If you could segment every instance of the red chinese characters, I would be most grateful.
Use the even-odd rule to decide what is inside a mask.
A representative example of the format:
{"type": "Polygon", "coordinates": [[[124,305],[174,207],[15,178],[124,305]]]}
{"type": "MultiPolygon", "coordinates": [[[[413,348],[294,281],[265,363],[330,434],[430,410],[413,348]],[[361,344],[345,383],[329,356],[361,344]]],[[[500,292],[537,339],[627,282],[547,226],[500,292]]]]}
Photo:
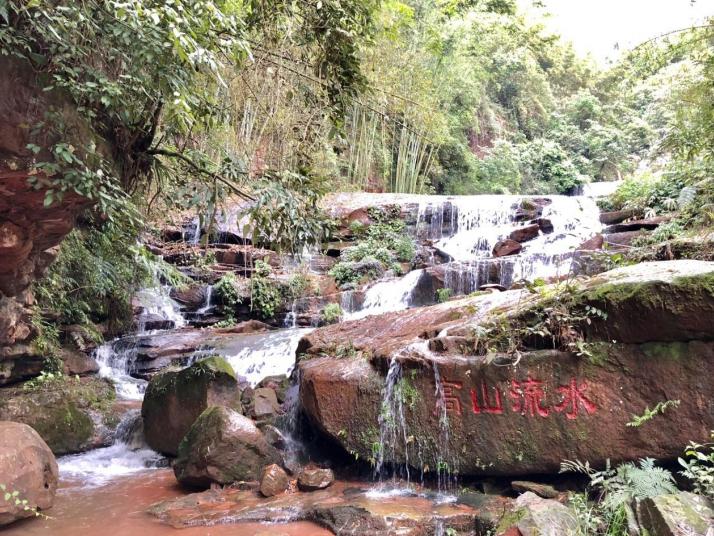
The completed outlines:
{"type": "Polygon", "coordinates": [[[587,387],[584,381],[579,387],[577,381],[574,377],[567,386],[559,386],[557,390],[564,396],[562,402],[554,406],[555,412],[564,412],[567,419],[573,420],[577,418],[580,405],[582,405],[585,410],[588,414],[593,414],[596,410],[595,404],[586,397],[583,392],[587,387]]]}
{"type": "Polygon", "coordinates": [[[476,389],[471,389],[470,393],[472,405],[472,410],[474,414],[486,413],[487,414],[503,414],[503,408],[500,391],[497,387],[493,387],[492,389],[494,393],[493,400],[490,399],[489,394],[489,389],[485,381],[481,381],[481,405],[479,402],[476,389]]]}
{"type": "Polygon", "coordinates": [[[447,414],[454,413],[459,416],[462,415],[462,407],[460,398],[455,391],[461,391],[463,384],[463,382],[445,380],[442,383],[443,398],[441,400],[437,398],[436,407],[434,414],[436,415],[440,414],[443,406],[443,411],[447,414]]]}
{"type": "Polygon", "coordinates": [[[545,393],[542,386],[543,382],[529,377],[524,381],[519,382],[511,379],[511,388],[509,394],[512,400],[512,410],[523,415],[548,417],[550,410],[544,406],[545,393]]]}
{"type": "MultiPolygon", "coordinates": [[[[592,416],[597,410],[597,405],[586,395],[587,385],[584,381],[579,383],[576,378],[572,378],[567,385],[562,385],[549,389],[545,381],[527,376],[525,380],[510,380],[506,393],[510,400],[512,412],[528,417],[548,418],[555,413],[562,414],[569,420],[574,420],[584,413],[592,416]]],[[[484,380],[480,380],[475,387],[468,390],[471,410],[474,415],[490,414],[501,416],[504,412],[503,392],[499,385],[490,385],[484,380]]],[[[464,408],[461,397],[464,382],[446,380],[441,383],[434,415],[462,415],[464,408]]]]}

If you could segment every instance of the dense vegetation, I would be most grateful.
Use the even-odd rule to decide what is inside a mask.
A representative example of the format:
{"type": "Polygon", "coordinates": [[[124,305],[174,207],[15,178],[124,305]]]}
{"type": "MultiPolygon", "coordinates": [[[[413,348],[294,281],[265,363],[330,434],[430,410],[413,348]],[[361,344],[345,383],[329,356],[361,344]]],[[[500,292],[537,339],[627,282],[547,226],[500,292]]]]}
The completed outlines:
{"type": "MultiPolygon", "coordinates": [[[[251,231],[254,242],[280,250],[297,251],[329,234],[329,224],[314,207],[328,190],[357,190],[453,193],[571,193],[588,181],[625,179],[607,209],[629,208],[644,216],[673,212],[677,219],[661,228],[654,240],[666,239],[712,220],[714,149],[714,26],[709,23],[643,44],[606,72],[576,55],[570,45],[520,14],[513,0],[418,0],[289,2],[260,0],[151,2],[100,0],[79,3],[0,0],[0,51],[7,61],[29,63],[47,89],[72,101],[91,132],[81,134],[59,109],[49,109],[42,124],[32,125],[34,140],[28,147],[36,154],[37,186],[46,188],[46,204],[56,203],[71,189],[98,201],[95,208],[64,247],[59,261],[38,288],[39,306],[62,323],[125,322],[131,290],[147,282],[146,253],[135,245],[145,219],[163,219],[166,214],[199,214],[202,227],[211,231],[224,204],[244,200],[256,224],[251,231]],[[87,300],[84,293],[103,296],[99,301],[87,300]]],[[[366,232],[346,263],[336,266],[333,273],[342,285],[398,266],[414,254],[398,239],[399,230],[383,225],[366,232]]]]}

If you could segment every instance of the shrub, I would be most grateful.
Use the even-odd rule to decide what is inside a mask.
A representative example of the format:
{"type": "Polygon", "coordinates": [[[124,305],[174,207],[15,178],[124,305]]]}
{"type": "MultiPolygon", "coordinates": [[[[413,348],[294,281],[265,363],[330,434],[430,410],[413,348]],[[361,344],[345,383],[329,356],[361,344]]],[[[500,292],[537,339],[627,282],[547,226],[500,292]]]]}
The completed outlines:
{"type": "Polygon", "coordinates": [[[437,289],[436,294],[437,301],[438,303],[442,303],[447,301],[451,298],[452,294],[452,290],[448,288],[439,288],[441,289],[437,289]]]}
{"type": "Polygon", "coordinates": [[[336,303],[331,303],[326,305],[323,309],[321,313],[321,318],[326,324],[330,324],[338,322],[341,318],[343,314],[343,311],[340,305],[336,303]]]}
{"type": "Polygon", "coordinates": [[[251,280],[251,310],[256,311],[259,317],[266,319],[273,318],[281,303],[281,295],[275,282],[269,278],[272,272],[270,265],[263,261],[259,260],[254,263],[254,271],[251,280]]]}
{"type": "Polygon", "coordinates": [[[354,268],[354,263],[350,262],[339,262],[333,266],[333,268],[327,274],[334,278],[337,284],[341,286],[348,283],[355,283],[360,279],[360,275],[354,268]]]}
{"type": "Polygon", "coordinates": [[[679,458],[679,463],[685,469],[680,473],[691,481],[695,492],[709,497],[714,500],[714,430],[711,434],[712,442],[707,444],[701,444],[690,442],[685,451],[685,458],[679,458]]]}
{"type": "Polygon", "coordinates": [[[230,272],[224,275],[213,287],[213,291],[218,300],[221,305],[222,312],[228,317],[227,319],[230,323],[234,323],[234,314],[236,309],[242,302],[242,297],[239,291],[239,283],[234,273],[230,272]]]}

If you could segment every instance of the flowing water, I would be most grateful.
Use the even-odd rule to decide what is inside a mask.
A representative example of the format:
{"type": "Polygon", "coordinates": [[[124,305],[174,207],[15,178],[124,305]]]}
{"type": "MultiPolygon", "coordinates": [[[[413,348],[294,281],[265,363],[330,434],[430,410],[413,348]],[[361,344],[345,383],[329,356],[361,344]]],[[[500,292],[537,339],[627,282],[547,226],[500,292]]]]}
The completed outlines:
{"type": "MultiPolygon", "coordinates": [[[[114,381],[118,398],[134,404],[134,409],[126,413],[112,446],[58,459],[62,483],[51,519],[19,523],[4,532],[9,535],[53,534],[59,536],[106,533],[109,520],[113,536],[175,534],[175,529],[157,523],[143,512],[154,501],[183,495],[161,456],[147,448],[136,431],[137,408],[143,396],[147,382],[131,377],[137,357],[137,338],[133,336],[112,341],[97,349],[95,356],[100,366],[100,375],[114,381]]],[[[452,198],[417,196],[415,235],[423,240],[428,240],[452,259],[445,268],[446,286],[459,293],[468,293],[487,282],[493,282],[495,265],[499,283],[507,286],[520,279],[548,278],[571,270],[573,248],[599,231],[598,211],[592,200],[582,197],[551,197],[552,202],[544,208],[542,217],[551,220],[554,232],[528,241],[520,254],[500,259],[488,259],[495,244],[523,224],[516,221],[516,211],[523,198],[514,196],[479,196],[452,198]]],[[[268,376],[289,375],[294,367],[298,341],[311,330],[295,328],[297,315],[294,306],[286,321],[287,329],[226,337],[209,350],[226,357],[238,375],[246,378],[254,386],[268,376]]],[[[391,469],[391,487],[377,487],[372,493],[398,497],[408,492],[398,479],[414,480],[409,460],[399,468],[391,465],[397,449],[421,456],[418,443],[413,446],[405,417],[404,372],[397,359],[392,359],[386,379],[380,421],[380,445],[376,457],[375,473],[383,482],[391,469]]],[[[357,320],[369,315],[405,309],[411,306],[415,291],[425,274],[423,270],[414,270],[403,277],[379,282],[366,291],[361,309],[357,307],[354,292],[343,293],[342,302],[346,320],[357,320]]],[[[161,319],[178,330],[187,323],[165,288],[158,287],[138,293],[138,298],[143,310],[138,327],[138,334],[151,334],[146,329],[147,322],[161,319]]],[[[181,534],[230,534],[238,536],[251,534],[320,535],[328,532],[306,523],[292,523],[278,528],[255,524],[206,528],[184,529],[181,534]]],[[[453,491],[455,468],[449,456],[449,423],[443,406],[439,420],[439,442],[446,450],[441,452],[436,469],[440,491],[453,491]]],[[[287,433],[295,430],[297,420],[297,389],[293,388],[289,394],[287,433]]],[[[184,239],[190,243],[197,243],[200,237],[200,225],[197,218],[185,230],[184,239]]],[[[433,373],[437,398],[443,405],[444,394],[439,371],[435,364],[433,373]]],[[[198,313],[211,311],[212,289],[208,287],[206,301],[198,313]]],[[[423,468],[423,462],[417,458],[411,465],[423,468]]]]}
{"type": "MultiPolygon", "coordinates": [[[[444,266],[444,286],[457,295],[469,294],[486,284],[497,284],[507,289],[517,281],[558,278],[568,275],[573,269],[574,249],[603,229],[599,219],[599,209],[592,198],[584,196],[549,196],[545,198],[530,198],[522,196],[480,195],[451,197],[435,196],[401,196],[398,201],[406,206],[416,205],[415,237],[419,241],[427,241],[452,260],[444,266]],[[506,238],[514,231],[529,224],[529,221],[519,221],[519,210],[524,200],[547,200],[540,217],[551,222],[553,230],[548,233],[539,232],[536,237],[523,243],[522,251],[516,255],[494,258],[492,252],[497,243],[506,238]]],[[[380,281],[367,290],[362,308],[355,310],[353,303],[343,303],[346,319],[353,320],[376,314],[406,309],[411,306],[413,295],[424,271],[415,269],[402,278],[380,281]]]]}

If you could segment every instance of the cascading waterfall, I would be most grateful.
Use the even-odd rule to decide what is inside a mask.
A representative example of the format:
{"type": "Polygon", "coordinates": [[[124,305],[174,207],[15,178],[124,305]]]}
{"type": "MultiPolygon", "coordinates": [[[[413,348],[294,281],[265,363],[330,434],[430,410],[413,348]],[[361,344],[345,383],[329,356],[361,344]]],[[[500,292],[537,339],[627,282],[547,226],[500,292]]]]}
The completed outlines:
{"type": "Polygon", "coordinates": [[[137,340],[136,336],[147,333],[146,329],[145,318],[158,317],[168,321],[175,327],[183,327],[186,322],[180,312],[178,304],[169,297],[167,288],[159,287],[141,290],[136,295],[137,300],[144,310],[139,319],[136,335],[132,336],[122,337],[101,345],[95,352],[94,356],[100,368],[99,375],[109,379],[114,383],[118,398],[129,400],[142,400],[146,386],[146,381],[132,377],[131,373],[137,357],[137,340]]]}
{"type": "Polygon", "coordinates": [[[362,308],[359,310],[345,315],[345,320],[353,320],[366,317],[366,316],[407,309],[410,304],[410,298],[420,279],[424,270],[413,270],[401,279],[378,282],[367,290],[362,308]]]}
{"type": "Polygon", "coordinates": [[[184,226],[182,232],[182,237],[185,242],[191,245],[196,245],[200,242],[201,229],[200,216],[195,216],[190,223],[184,226]]]}
{"type": "Polygon", "coordinates": [[[137,437],[137,420],[141,419],[139,409],[127,412],[116,430],[114,443],[108,447],[96,449],[80,454],[64,456],[58,459],[58,466],[63,477],[80,480],[88,487],[95,487],[103,485],[115,478],[143,472],[148,469],[155,468],[165,465],[163,456],[149,448],[143,442],[143,436],[137,437]]]}
{"type": "Polygon", "coordinates": [[[442,382],[441,377],[436,361],[433,361],[433,366],[437,412],[439,427],[439,451],[436,470],[437,471],[438,489],[441,492],[447,492],[456,488],[456,476],[458,473],[458,467],[456,461],[456,457],[450,455],[450,426],[444,386],[442,382]]]}
{"type": "Polygon", "coordinates": [[[205,314],[209,312],[212,307],[212,302],[213,286],[209,284],[206,288],[206,296],[205,301],[203,306],[196,311],[197,314],[205,314]]]}
{"type": "Polygon", "coordinates": [[[453,259],[445,268],[445,285],[457,294],[467,294],[488,283],[509,287],[517,281],[566,276],[572,270],[573,250],[601,230],[598,207],[592,199],[584,197],[548,196],[540,217],[551,222],[553,229],[549,234],[540,233],[531,240],[524,242],[521,253],[498,258],[492,258],[492,251],[497,242],[508,237],[511,232],[528,223],[517,221],[519,205],[528,197],[514,196],[465,196],[444,199],[439,206],[432,196],[419,203],[416,237],[435,240],[435,247],[453,259]],[[445,212],[451,215],[447,219],[442,216],[445,212]]]}
{"type": "Polygon", "coordinates": [[[295,356],[300,339],[313,329],[307,328],[292,329],[243,335],[232,340],[219,350],[231,365],[238,376],[243,377],[255,387],[262,379],[271,376],[290,375],[295,365],[295,356]]]}

